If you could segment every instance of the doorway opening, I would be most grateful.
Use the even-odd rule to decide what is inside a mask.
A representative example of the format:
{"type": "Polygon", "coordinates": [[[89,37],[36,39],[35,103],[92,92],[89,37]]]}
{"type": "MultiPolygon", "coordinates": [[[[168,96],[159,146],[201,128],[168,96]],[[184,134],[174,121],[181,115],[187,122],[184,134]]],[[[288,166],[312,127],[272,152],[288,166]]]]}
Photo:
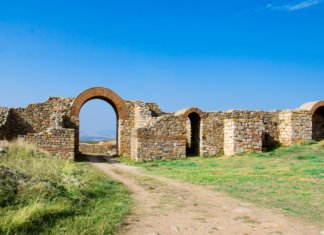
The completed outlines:
{"type": "Polygon", "coordinates": [[[82,107],[86,103],[91,100],[98,99],[102,100],[110,104],[114,110],[117,117],[116,130],[117,154],[121,153],[129,154],[128,147],[127,145],[120,147],[121,138],[126,138],[123,136],[118,134],[118,130],[123,121],[129,120],[129,116],[127,108],[125,103],[121,97],[111,90],[107,88],[101,87],[94,87],[86,90],[81,93],[77,96],[73,102],[71,109],[71,123],[75,129],[75,136],[74,149],[75,153],[79,153],[79,114],[82,107]]]}
{"type": "Polygon", "coordinates": [[[117,155],[117,133],[118,129],[117,122],[117,116],[115,111],[112,106],[108,104],[104,101],[99,99],[94,99],[85,103],[82,107],[80,111],[79,118],[79,151],[83,153],[98,153],[110,155],[117,155]]]}
{"type": "Polygon", "coordinates": [[[187,135],[187,144],[186,146],[187,156],[196,156],[200,154],[200,127],[201,119],[199,114],[195,112],[188,114],[186,125],[187,135]]]}
{"type": "Polygon", "coordinates": [[[317,108],[314,113],[312,117],[312,139],[316,141],[319,141],[324,139],[324,106],[320,106],[322,107],[317,108]]]}

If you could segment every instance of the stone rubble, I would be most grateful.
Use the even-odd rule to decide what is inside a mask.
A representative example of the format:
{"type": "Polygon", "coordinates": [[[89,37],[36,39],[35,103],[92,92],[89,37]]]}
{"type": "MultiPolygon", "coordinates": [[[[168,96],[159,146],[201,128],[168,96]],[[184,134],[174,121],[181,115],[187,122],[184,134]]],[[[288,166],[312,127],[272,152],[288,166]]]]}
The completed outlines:
{"type": "Polygon", "coordinates": [[[109,155],[113,155],[112,156],[117,154],[116,141],[117,140],[110,140],[106,141],[101,141],[101,142],[97,144],[79,143],[79,151],[83,153],[100,153],[109,155]]]}

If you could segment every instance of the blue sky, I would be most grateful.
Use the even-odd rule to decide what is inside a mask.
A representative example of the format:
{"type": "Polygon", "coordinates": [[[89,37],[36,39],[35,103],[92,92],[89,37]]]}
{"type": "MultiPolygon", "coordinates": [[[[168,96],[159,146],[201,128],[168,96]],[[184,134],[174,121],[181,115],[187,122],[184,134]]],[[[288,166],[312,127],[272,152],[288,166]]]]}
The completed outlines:
{"type": "MultiPolygon", "coordinates": [[[[308,101],[323,100],[324,74],[324,0],[248,1],[79,1],[8,1],[0,1],[0,79],[1,85],[0,106],[13,107],[26,107],[29,103],[43,102],[50,96],[74,97],[87,88],[101,86],[112,89],[124,99],[139,100],[157,103],[163,111],[173,112],[185,108],[194,106],[206,111],[236,109],[266,110],[296,108],[308,101]]],[[[115,115],[109,105],[100,101],[90,101],[81,111],[81,131],[90,132],[115,129],[115,115]]]]}

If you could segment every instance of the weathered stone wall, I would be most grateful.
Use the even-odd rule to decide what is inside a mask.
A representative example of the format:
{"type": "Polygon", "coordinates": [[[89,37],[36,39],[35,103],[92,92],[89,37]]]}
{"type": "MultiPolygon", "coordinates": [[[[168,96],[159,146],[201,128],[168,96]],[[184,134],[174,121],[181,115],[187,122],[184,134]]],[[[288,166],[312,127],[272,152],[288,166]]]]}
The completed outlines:
{"type": "Polygon", "coordinates": [[[139,161],[169,160],[174,159],[180,159],[186,157],[186,132],[185,127],[186,119],[170,114],[172,115],[164,115],[157,118],[152,124],[145,127],[138,128],[134,128],[132,132],[132,159],[139,161]]]}
{"type": "Polygon", "coordinates": [[[12,139],[12,135],[11,130],[12,129],[10,125],[10,119],[12,115],[11,109],[10,108],[0,107],[0,139],[10,140],[12,139]]]}
{"type": "MultiPolygon", "coordinates": [[[[141,101],[122,100],[117,94],[107,88],[97,87],[88,89],[75,98],[50,97],[43,103],[30,104],[25,108],[0,108],[0,139],[10,140],[20,136],[18,139],[36,143],[39,147],[49,148],[58,156],[71,158],[71,148],[75,154],[79,149],[79,112],[83,104],[92,99],[102,99],[112,105],[117,115],[117,147],[119,155],[131,155],[133,160],[142,161],[149,161],[161,159],[178,159],[186,156],[186,139],[189,152],[194,149],[194,153],[206,157],[220,155],[230,151],[235,152],[243,150],[251,150],[260,151],[259,135],[250,137],[250,133],[259,133],[261,125],[263,129],[261,149],[270,149],[280,142],[285,145],[289,145],[299,141],[307,140],[312,138],[319,140],[324,138],[324,122],[323,113],[324,101],[307,103],[298,110],[270,111],[258,111],[238,110],[207,112],[203,112],[197,108],[191,108],[180,110],[175,113],[162,112],[156,103],[148,103],[141,101]],[[240,143],[235,136],[246,136],[240,143]],[[238,121],[229,123],[228,119],[238,121]],[[189,117],[198,116],[197,120],[189,117]],[[233,127],[242,128],[237,130],[233,127]],[[248,120],[248,124],[244,120],[248,120]]],[[[81,152],[84,147],[80,147],[81,152]]]]}
{"type": "Polygon", "coordinates": [[[134,153],[138,142],[134,140],[132,136],[134,136],[132,130],[137,128],[141,128],[141,127],[153,125],[157,118],[163,115],[168,114],[161,111],[156,103],[147,103],[142,101],[138,101],[124,100],[129,114],[129,120],[122,120],[121,119],[122,123],[119,127],[119,135],[124,136],[123,141],[123,147],[126,151],[120,153],[123,155],[131,155],[135,160],[136,153],[134,153]]]}
{"type": "Polygon", "coordinates": [[[13,111],[14,117],[12,121],[14,122],[13,126],[15,126],[13,131],[16,135],[21,134],[25,134],[33,132],[33,133],[45,131],[49,128],[50,124],[50,119],[53,114],[60,114],[67,117],[69,116],[69,114],[73,100],[73,98],[50,97],[43,103],[36,103],[28,105],[26,108],[14,108],[13,111]]]}
{"type": "Polygon", "coordinates": [[[39,132],[41,133],[29,133],[26,135],[22,135],[18,136],[18,141],[23,142],[31,143],[45,150],[49,151],[52,155],[66,159],[70,159],[73,160],[75,155],[74,154],[74,141],[75,137],[74,133],[74,129],[67,129],[63,128],[61,129],[54,129],[47,133],[39,132]]]}
{"type": "Polygon", "coordinates": [[[28,105],[26,108],[10,108],[10,117],[7,121],[7,124],[10,128],[10,132],[11,138],[15,138],[19,135],[25,135],[29,133],[45,132],[50,126],[50,119],[52,114],[59,114],[63,116],[63,122],[69,119],[71,105],[73,98],[50,97],[43,103],[36,103],[28,105]]]}
{"type": "Polygon", "coordinates": [[[224,122],[224,151],[225,155],[233,155],[239,153],[247,152],[251,151],[258,152],[262,152],[263,132],[264,134],[265,129],[264,125],[262,121],[258,121],[242,119],[225,119],[224,122]]]}
{"type": "Polygon", "coordinates": [[[264,135],[263,148],[270,148],[270,146],[278,143],[279,139],[279,132],[278,128],[279,120],[279,111],[276,110],[272,111],[259,111],[237,110],[230,110],[224,112],[220,111],[210,112],[204,112],[203,116],[201,123],[201,147],[200,154],[206,157],[211,156],[215,156],[220,155],[224,153],[224,120],[229,119],[238,119],[259,121],[263,123],[265,127],[264,135]]]}
{"type": "Polygon", "coordinates": [[[280,112],[279,117],[280,143],[287,146],[292,145],[296,143],[296,141],[306,141],[312,139],[312,115],[306,110],[284,110],[280,112]]]}
{"type": "Polygon", "coordinates": [[[201,121],[201,136],[200,141],[201,139],[200,148],[200,155],[204,157],[218,156],[224,153],[224,117],[223,112],[204,112],[204,117],[201,121]]]}
{"type": "Polygon", "coordinates": [[[29,105],[27,108],[10,108],[8,117],[4,128],[1,128],[0,136],[1,135],[6,135],[6,138],[1,136],[2,139],[8,139],[11,140],[17,137],[20,141],[24,141],[29,143],[33,143],[42,148],[51,152],[57,156],[70,159],[74,159],[74,149],[75,133],[74,129],[70,129],[64,128],[65,119],[68,119],[69,111],[72,98],[64,98],[51,97],[44,103],[37,103],[29,105]]]}
{"type": "Polygon", "coordinates": [[[85,143],[81,143],[79,144],[79,148],[80,152],[85,153],[100,153],[104,154],[113,155],[117,154],[116,145],[116,141],[114,141],[114,143],[107,142],[107,143],[89,144],[85,143]]]}

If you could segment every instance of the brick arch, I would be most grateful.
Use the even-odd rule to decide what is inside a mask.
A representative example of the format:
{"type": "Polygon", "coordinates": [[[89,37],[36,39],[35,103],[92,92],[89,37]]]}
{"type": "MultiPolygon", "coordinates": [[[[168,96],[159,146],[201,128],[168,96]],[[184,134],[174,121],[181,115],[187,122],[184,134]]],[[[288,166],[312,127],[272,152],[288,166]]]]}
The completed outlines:
{"type": "Polygon", "coordinates": [[[176,112],[175,115],[180,116],[184,117],[182,118],[187,118],[191,113],[195,113],[199,114],[199,115],[203,120],[203,112],[199,109],[195,107],[190,107],[192,108],[183,109],[176,112]]]}
{"type": "Polygon", "coordinates": [[[201,140],[202,136],[201,127],[201,119],[203,119],[203,112],[199,109],[195,107],[190,107],[192,108],[182,109],[175,113],[175,115],[180,116],[185,119],[186,119],[185,130],[186,128],[186,152],[187,156],[189,156],[193,154],[198,155],[201,153],[201,140]]]}
{"type": "Polygon", "coordinates": [[[321,101],[309,102],[302,105],[302,107],[301,105],[299,109],[309,110],[310,114],[313,115],[314,115],[315,112],[318,108],[323,107],[324,107],[324,102],[323,100],[321,101]]]}
{"type": "Polygon", "coordinates": [[[316,101],[314,102],[310,102],[302,105],[299,109],[306,110],[310,111],[309,112],[312,116],[312,139],[318,141],[323,140],[324,138],[324,101],[316,101]]]}
{"type": "Polygon", "coordinates": [[[86,90],[79,94],[74,100],[72,105],[71,116],[75,116],[78,117],[81,109],[84,104],[90,100],[96,99],[100,99],[105,101],[109,103],[114,109],[117,115],[118,120],[119,119],[128,120],[129,116],[128,111],[126,105],[121,97],[111,90],[107,88],[101,87],[94,87],[86,90]]]}

